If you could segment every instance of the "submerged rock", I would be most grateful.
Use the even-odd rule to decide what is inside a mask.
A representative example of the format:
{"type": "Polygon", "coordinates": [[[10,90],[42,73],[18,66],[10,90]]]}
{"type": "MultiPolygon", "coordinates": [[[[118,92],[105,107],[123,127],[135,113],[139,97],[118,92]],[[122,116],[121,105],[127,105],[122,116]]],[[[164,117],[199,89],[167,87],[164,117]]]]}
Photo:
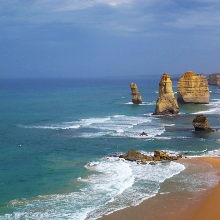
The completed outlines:
{"type": "Polygon", "coordinates": [[[132,149],[130,150],[126,153],[122,155],[119,156],[119,158],[123,158],[127,160],[134,161],[146,159],[146,161],[153,161],[153,158],[151,157],[145,156],[147,155],[141,154],[142,153],[136,151],[132,149]]]}
{"type": "Polygon", "coordinates": [[[189,72],[184,73],[180,79],[178,83],[178,87],[177,98],[178,103],[185,104],[191,103],[198,104],[208,104],[209,102],[210,95],[208,86],[194,73],[191,71],[187,71],[189,72]]]}
{"type": "Polygon", "coordinates": [[[208,78],[207,80],[206,75],[202,73],[203,74],[197,74],[200,80],[202,80],[206,85],[207,87],[208,85],[208,78]]]}
{"type": "Polygon", "coordinates": [[[174,114],[178,114],[179,113],[179,109],[176,98],[174,98],[174,93],[172,89],[172,80],[171,82],[170,77],[168,74],[164,73],[159,84],[159,96],[156,105],[156,107],[154,115],[174,114]]]}
{"type": "Polygon", "coordinates": [[[220,73],[217,73],[209,75],[208,84],[211,85],[220,85],[220,73]]]}
{"type": "Polygon", "coordinates": [[[140,93],[139,94],[138,89],[136,85],[137,84],[131,83],[130,86],[131,90],[132,102],[135,104],[142,104],[142,99],[140,93]]]}
{"type": "Polygon", "coordinates": [[[148,136],[147,133],[143,132],[139,135],[142,136],[148,136]]]}
{"type": "Polygon", "coordinates": [[[215,130],[211,129],[211,128],[208,121],[207,117],[203,115],[198,115],[194,118],[193,122],[193,125],[195,129],[195,131],[213,132],[215,130]]]}

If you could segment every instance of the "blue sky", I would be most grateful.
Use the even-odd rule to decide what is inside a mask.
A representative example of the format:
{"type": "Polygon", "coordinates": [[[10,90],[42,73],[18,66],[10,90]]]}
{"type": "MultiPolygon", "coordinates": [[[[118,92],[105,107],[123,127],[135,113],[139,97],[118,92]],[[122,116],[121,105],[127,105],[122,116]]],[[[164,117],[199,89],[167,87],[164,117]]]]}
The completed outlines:
{"type": "Polygon", "coordinates": [[[180,75],[190,70],[196,73],[204,73],[208,75],[212,73],[220,72],[220,0],[214,0],[0,0],[0,77],[78,77],[99,76],[161,75],[165,72],[170,75],[180,75]]]}

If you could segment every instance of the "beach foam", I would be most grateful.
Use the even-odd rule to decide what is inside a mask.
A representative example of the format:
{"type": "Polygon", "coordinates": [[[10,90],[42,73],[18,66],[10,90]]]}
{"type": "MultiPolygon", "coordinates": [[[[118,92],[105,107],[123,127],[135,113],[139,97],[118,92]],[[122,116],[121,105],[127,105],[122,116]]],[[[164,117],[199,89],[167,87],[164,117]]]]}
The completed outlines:
{"type": "Polygon", "coordinates": [[[140,165],[135,162],[130,162],[122,160],[116,157],[106,157],[99,161],[90,162],[84,166],[91,174],[82,178],[77,179],[79,183],[84,184],[80,192],[75,192],[67,194],[62,194],[43,196],[25,200],[21,203],[17,200],[15,200],[10,203],[17,210],[12,214],[4,215],[5,219],[34,218],[34,219],[57,218],[69,218],[78,220],[87,219],[95,219],[101,216],[131,205],[137,205],[146,199],[156,195],[160,188],[160,184],[185,169],[184,165],[173,162],[165,163],[167,164],[159,163],[155,166],[147,165],[140,165]],[[22,205],[22,212],[20,208],[22,205]]]}

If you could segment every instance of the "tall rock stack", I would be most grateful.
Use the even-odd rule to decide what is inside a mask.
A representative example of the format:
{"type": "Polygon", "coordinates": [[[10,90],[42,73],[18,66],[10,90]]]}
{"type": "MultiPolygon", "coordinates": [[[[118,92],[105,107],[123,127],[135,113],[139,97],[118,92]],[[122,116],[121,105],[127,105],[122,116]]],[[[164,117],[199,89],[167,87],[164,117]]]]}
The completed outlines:
{"type": "Polygon", "coordinates": [[[209,102],[210,95],[208,86],[201,80],[199,79],[198,75],[192,72],[193,71],[189,71],[185,73],[184,73],[180,79],[178,83],[178,87],[177,98],[178,103],[185,104],[191,103],[198,104],[208,104],[209,102]]]}
{"type": "Polygon", "coordinates": [[[206,85],[207,87],[208,85],[208,81],[205,74],[201,73],[203,74],[197,74],[200,80],[202,80],[206,85]]]}
{"type": "Polygon", "coordinates": [[[131,90],[132,102],[135,104],[142,104],[142,99],[140,93],[139,94],[138,89],[136,85],[137,84],[131,83],[130,86],[131,90]]]}
{"type": "Polygon", "coordinates": [[[220,73],[217,73],[209,75],[209,77],[208,81],[209,85],[220,85],[220,73]]]}
{"type": "Polygon", "coordinates": [[[174,93],[172,89],[172,80],[171,82],[170,77],[168,74],[164,73],[159,84],[159,96],[156,105],[156,107],[154,115],[174,114],[178,114],[179,113],[179,109],[176,98],[174,98],[174,93]]]}

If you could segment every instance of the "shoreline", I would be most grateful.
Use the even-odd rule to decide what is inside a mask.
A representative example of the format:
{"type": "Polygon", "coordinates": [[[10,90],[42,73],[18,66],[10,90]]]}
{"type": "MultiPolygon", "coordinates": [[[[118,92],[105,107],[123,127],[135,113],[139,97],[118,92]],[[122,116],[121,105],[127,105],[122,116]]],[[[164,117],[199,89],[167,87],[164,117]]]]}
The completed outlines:
{"type": "MultiPolygon", "coordinates": [[[[156,196],[143,201],[143,202],[136,206],[127,207],[127,208],[116,211],[108,215],[105,215],[97,219],[102,220],[132,220],[136,219],[141,220],[158,220],[162,219],[173,220],[206,220],[210,219],[215,220],[220,220],[220,211],[219,207],[220,199],[220,180],[217,186],[213,188],[208,188],[208,189],[195,192],[185,192],[187,191],[171,192],[166,194],[158,193],[156,196]]],[[[220,175],[220,158],[216,157],[198,157],[194,158],[188,159],[182,161],[191,164],[195,163],[199,165],[203,163],[210,164],[215,167],[218,167],[219,171],[218,175],[220,175]]]]}
{"type": "MultiPolygon", "coordinates": [[[[207,197],[204,201],[195,212],[188,220],[201,220],[206,219],[219,220],[220,218],[220,211],[219,207],[220,199],[220,180],[218,184],[216,187],[215,187],[211,195],[207,197]]],[[[216,165],[220,170],[220,158],[203,158],[203,160],[209,163],[216,165]]]]}

